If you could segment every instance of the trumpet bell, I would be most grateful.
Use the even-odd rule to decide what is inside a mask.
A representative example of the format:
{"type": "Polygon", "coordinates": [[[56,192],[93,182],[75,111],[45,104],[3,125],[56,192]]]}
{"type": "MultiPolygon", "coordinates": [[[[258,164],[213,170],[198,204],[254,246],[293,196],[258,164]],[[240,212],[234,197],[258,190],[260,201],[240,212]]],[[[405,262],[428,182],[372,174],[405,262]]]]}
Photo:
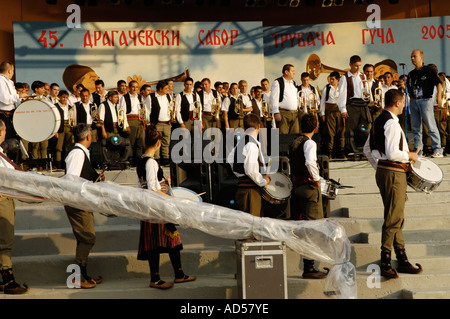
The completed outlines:
{"type": "Polygon", "coordinates": [[[310,77],[313,81],[317,79],[319,77],[320,73],[330,73],[334,71],[337,71],[341,75],[345,74],[348,70],[349,69],[344,69],[344,70],[331,67],[328,66],[321,63],[321,60],[317,54],[311,54],[308,58],[306,65],[306,72],[308,72],[310,77]]]}

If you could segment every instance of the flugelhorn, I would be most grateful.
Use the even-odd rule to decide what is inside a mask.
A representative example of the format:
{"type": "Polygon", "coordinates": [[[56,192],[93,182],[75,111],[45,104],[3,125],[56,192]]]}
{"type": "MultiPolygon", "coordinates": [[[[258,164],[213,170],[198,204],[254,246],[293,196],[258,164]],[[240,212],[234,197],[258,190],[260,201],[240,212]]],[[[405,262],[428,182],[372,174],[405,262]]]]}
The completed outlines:
{"type": "Polygon", "coordinates": [[[177,95],[173,94],[173,97],[169,103],[168,114],[170,118],[170,122],[172,123],[176,123],[177,122],[176,115],[177,112],[176,107],[176,96],[177,95]]]}
{"type": "Polygon", "coordinates": [[[319,113],[318,101],[316,100],[316,96],[314,93],[310,93],[308,96],[307,103],[307,107],[308,113],[316,114],[319,113]]]}
{"type": "Polygon", "coordinates": [[[381,87],[376,87],[374,91],[374,105],[378,108],[384,108],[384,106],[383,91],[381,87]]]}
{"type": "Polygon", "coordinates": [[[215,119],[216,121],[220,120],[220,115],[221,107],[220,109],[221,104],[220,99],[221,98],[217,97],[213,99],[211,106],[211,114],[215,119]]]}
{"type": "Polygon", "coordinates": [[[97,127],[101,127],[103,124],[99,117],[98,106],[97,107],[96,103],[91,103],[90,110],[91,117],[92,123],[94,123],[97,127]]]}
{"type": "Polygon", "coordinates": [[[196,120],[202,121],[202,105],[200,101],[199,100],[195,100],[193,103],[193,119],[196,120]]]}
{"type": "Polygon", "coordinates": [[[306,106],[306,96],[301,89],[298,93],[298,110],[302,112],[304,112],[304,110],[306,106]]]}
{"type": "Polygon", "coordinates": [[[320,73],[330,73],[334,71],[336,71],[342,75],[346,73],[348,69],[346,70],[339,69],[327,66],[327,65],[322,64],[320,59],[318,55],[314,54],[311,54],[308,58],[306,65],[306,72],[308,72],[311,80],[315,80],[319,77],[320,73]]]}
{"type": "Polygon", "coordinates": [[[70,127],[75,127],[77,124],[77,117],[76,110],[75,106],[70,106],[69,104],[68,111],[68,122],[70,127]]]}
{"type": "Polygon", "coordinates": [[[365,101],[370,101],[371,97],[370,86],[368,79],[367,81],[364,75],[364,80],[361,80],[361,98],[365,101]]]}
{"type": "Polygon", "coordinates": [[[139,113],[139,121],[145,122],[147,125],[148,123],[147,109],[145,103],[142,101],[140,101],[139,106],[140,104],[139,113]]]}
{"type": "Polygon", "coordinates": [[[268,121],[272,121],[273,117],[272,119],[271,109],[268,102],[264,100],[261,101],[261,105],[262,111],[261,109],[264,118],[268,121]]]}
{"type": "Polygon", "coordinates": [[[119,108],[118,111],[118,127],[124,131],[126,131],[125,122],[125,110],[123,108],[119,108]]]}
{"type": "Polygon", "coordinates": [[[245,115],[244,114],[244,104],[243,100],[242,95],[239,95],[235,102],[235,108],[234,110],[236,114],[237,114],[239,119],[243,119],[245,115]]]}

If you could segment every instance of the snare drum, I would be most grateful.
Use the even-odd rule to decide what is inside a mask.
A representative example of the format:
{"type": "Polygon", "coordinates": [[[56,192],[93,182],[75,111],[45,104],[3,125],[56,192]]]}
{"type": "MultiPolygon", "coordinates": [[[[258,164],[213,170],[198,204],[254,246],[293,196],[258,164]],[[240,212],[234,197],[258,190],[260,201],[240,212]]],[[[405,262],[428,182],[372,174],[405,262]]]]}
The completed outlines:
{"type": "Polygon", "coordinates": [[[430,160],[425,158],[419,158],[418,161],[411,165],[411,170],[412,171],[408,172],[407,179],[408,185],[417,191],[428,193],[428,194],[434,191],[440,184],[443,181],[444,175],[442,170],[437,164],[430,160]]]}
{"type": "Polygon", "coordinates": [[[336,197],[338,193],[338,189],[336,184],[321,177],[321,181],[320,183],[322,196],[328,199],[334,200],[336,197]]]}
{"type": "Polygon", "coordinates": [[[263,188],[261,194],[264,199],[269,202],[273,204],[282,204],[291,196],[291,192],[293,188],[291,180],[284,174],[280,173],[275,173],[269,175],[271,179],[270,183],[263,188]]]}
{"type": "Polygon", "coordinates": [[[189,199],[196,202],[201,202],[203,201],[201,197],[195,192],[187,188],[181,187],[174,187],[173,186],[171,195],[177,198],[188,199],[189,199]]]}
{"type": "Polygon", "coordinates": [[[56,106],[45,100],[33,99],[25,101],[18,106],[14,113],[13,120],[13,125],[18,135],[26,141],[35,143],[47,140],[54,136],[58,132],[61,121],[61,116],[56,106]]]}

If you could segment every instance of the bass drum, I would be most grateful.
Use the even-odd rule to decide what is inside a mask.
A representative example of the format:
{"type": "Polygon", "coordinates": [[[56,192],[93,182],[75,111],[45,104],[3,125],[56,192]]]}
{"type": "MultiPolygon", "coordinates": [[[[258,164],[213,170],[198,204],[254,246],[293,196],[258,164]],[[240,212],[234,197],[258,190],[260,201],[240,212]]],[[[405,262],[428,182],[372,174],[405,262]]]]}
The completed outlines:
{"type": "Polygon", "coordinates": [[[56,106],[45,100],[33,99],[25,101],[18,106],[13,115],[13,126],[19,136],[25,140],[32,143],[41,142],[49,139],[57,133],[61,123],[61,116],[56,106]]]}
{"type": "Polygon", "coordinates": [[[171,195],[177,198],[188,199],[189,199],[195,202],[202,202],[203,200],[201,196],[200,196],[195,192],[189,189],[182,187],[174,187],[173,186],[171,195]]]}

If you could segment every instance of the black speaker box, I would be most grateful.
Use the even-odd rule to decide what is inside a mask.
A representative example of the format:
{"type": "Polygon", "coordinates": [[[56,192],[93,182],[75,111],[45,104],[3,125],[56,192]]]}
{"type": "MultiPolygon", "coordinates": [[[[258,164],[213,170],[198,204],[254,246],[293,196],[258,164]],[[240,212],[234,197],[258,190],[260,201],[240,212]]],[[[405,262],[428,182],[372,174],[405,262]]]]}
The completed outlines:
{"type": "Polygon", "coordinates": [[[170,166],[170,172],[172,187],[182,187],[190,189],[198,194],[206,193],[201,196],[204,202],[212,203],[211,189],[210,184],[211,164],[203,163],[181,163],[177,164],[172,162],[170,166]]]}

